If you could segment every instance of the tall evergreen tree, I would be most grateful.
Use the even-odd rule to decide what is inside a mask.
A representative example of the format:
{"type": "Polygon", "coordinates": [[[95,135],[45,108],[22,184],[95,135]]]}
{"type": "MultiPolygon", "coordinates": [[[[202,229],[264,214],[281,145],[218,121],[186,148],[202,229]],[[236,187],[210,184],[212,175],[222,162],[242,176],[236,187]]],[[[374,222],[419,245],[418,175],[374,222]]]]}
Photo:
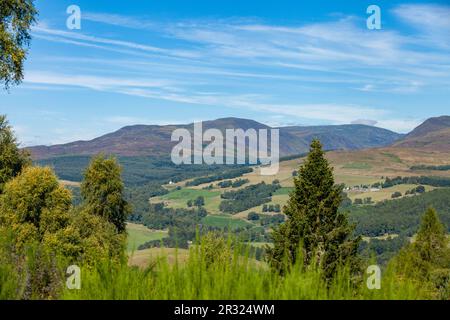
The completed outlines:
{"type": "Polygon", "coordinates": [[[342,201],[342,186],[335,186],[333,171],[325,157],[321,144],[318,140],[314,140],[311,145],[309,154],[305,162],[298,170],[298,175],[294,177],[295,188],[291,194],[288,202],[283,211],[289,219],[273,231],[274,248],[268,248],[268,260],[272,266],[282,272],[292,264],[296,263],[300,252],[305,264],[318,263],[323,270],[327,279],[332,278],[338,265],[343,262],[349,262],[356,270],[357,264],[357,250],[360,239],[351,237],[354,227],[349,224],[346,215],[337,211],[342,201]],[[302,251],[298,251],[300,244],[302,251]]]}
{"type": "Polygon", "coordinates": [[[425,213],[422,219],[421,223],[414,245],[418,253],[423,260],[440,265],[443,264],[448,252],[448,242],[446,230],[444,226],[441,222],[436,211],[432,208],[429,208],[425,213]]]}
{"type": "Polygon", "coordinates": [[[15,136],[14,135],[13,131],[8,122],[5,115],[0,115],[0,194],[1,194],[5,183],[19,174],[26,165],[30,164],[30,160],[28,155],[26,152],[19,150],[18,144],[15,136]]]}
{"type": "Polygon", "coordinates": [[[129,205],[124,198],[124,186],[121,177],[121,169],[117,162],[113,157],[108,159],[101,155],[94,158],[85,172],[83,181],[81,187],[81,193],[86,205],[86,209],[93,214],[103,217],[113,224],[119,233],[125,232],[127,218],[131,210],[129,205]]]}
{"type": "Polygon", "coordinates": [[[394,258],[393,262],[402,276],[415,280],[421,283],[424,287],[430,285],[432,289],[437,291],[440,298],[450,299],[450,253],[449,242],[446,230],[444,226],[441,222],[437,213],[433,208],[429,208],[422,217],[421,225],[413,243],[411,243],[401,250],[397,257],[394,258]]]}

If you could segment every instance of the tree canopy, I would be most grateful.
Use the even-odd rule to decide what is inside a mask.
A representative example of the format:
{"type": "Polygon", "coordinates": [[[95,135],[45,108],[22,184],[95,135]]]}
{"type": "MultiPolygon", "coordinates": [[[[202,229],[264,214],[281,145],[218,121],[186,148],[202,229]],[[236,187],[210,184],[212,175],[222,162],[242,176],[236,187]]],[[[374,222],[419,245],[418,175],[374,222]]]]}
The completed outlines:
{"type": "Polygon", "coordinates": [[[34,5],[34,0],[1,0],[0,4],[0,80],[6,89],[13,85],[19,84],[23,78],[23,65],[26,58],[28,48],[31,38],[30,33],[30,29],[36,20],[37,11],[34,5]]]}
{"type": "Polygon", "coordinates": [[[85,172],[85,176],[81,186],[81,194],[85,203],[86,209],[93,214],[106,218],[110,222],[115,225],[119,233],[125,232],[127,218],[131,211],[130,206],[124,198],[124,185],[121,178],[121,169],[115,158],[106,158],[101,154],[92,160],[85,172]]]}
{"type": "Polygon", "coordinates": [[[4,192],[0,198],[0,225],[4,227],[8,227],[14,232],[19,246],[27,242],[37,241],[39,242],[44,241],[52,234],[56,234],[65,228],[69,222],[69,211],[71,207],[71,196],[70,192],[61,186],[56,177],[50,168],[27,167],[20,175],[13,179],[5,185],[4,192]]]}
{"type": "Polygon", "coordinates": [[[5,115],[0,115],[0,194],[2,193],[3,187],[5,183],[14,177],[17,176],[26,165],[30,164],[30,160],[27,153],[19,149],[17,141],[13,131],[8,122],[5,115]]]}

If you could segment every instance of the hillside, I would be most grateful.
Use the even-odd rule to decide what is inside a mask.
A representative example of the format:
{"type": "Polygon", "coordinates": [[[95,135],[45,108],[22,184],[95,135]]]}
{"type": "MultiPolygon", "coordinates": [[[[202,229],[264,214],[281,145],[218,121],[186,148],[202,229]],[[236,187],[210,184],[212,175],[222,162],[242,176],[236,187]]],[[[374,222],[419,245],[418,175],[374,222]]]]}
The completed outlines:
{"type": "MultiPolygon", "coordinates": [[[[65,144],[49,146],[37,146],[28,148],[34,159],[44,159],[58,156],[73,155],[91,155],[99,153],[114,154],[121,156],[148,156],[169,155],[174,143],[170,142],[172,132],[176,129],[183,128],[193,131],[193,124],[184,125],[168,125],[164,126],[150,125],[137,125],[124,127],[117,131],[88,141],[78,141],[65,144]]],[[[307,151],[309,144],[313,138],[319,138],[324,144],[326,150],[354,150],[367,148],[388,146],[402,137],[402,135],[380,128],[362,125],[335,125],[337,126],[284,127],[280,128],[280,152],[282,156],[301,154],[307,151]]],[[[203,122],[203,131],[215,127],[223,132],[230,128],[246,130],[250,128],[259,129],[271,129],[267,126],[252,120],[233,118],[225,118],[216,120],[203,122]]]]}
{"type": "Polygon", "coordinates": [[[442,116],[440,117],[430,118],[407,135],[402,139],[398,141],[394,144],[394,147],[407,148],[422,148],[440,151],[450,151],[450,116],[442,116]]]}

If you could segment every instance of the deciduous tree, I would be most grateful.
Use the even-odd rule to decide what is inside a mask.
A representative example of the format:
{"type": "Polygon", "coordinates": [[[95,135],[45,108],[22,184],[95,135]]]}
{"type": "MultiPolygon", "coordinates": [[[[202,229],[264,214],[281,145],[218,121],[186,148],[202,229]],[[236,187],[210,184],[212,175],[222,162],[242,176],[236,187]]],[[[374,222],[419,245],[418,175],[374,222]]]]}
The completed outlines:
{"type": "Polygon", "coordinates": [[[30,28],[35,22],[37,11],[34,5],[34,0],[0,0],[0,81],[7,90],[12,85],[17,85],[23,80],[23,65],[26,58],[28,47],[31,39],[30,32],[30,28]]]}
{"type": "Polygon", "coordinates": [[[32,167],[28,167],[19,175],[6,184],[4,188],[4,192],[0,197],[0,226],[7,228],[13,231],[15,235],[17,243],[19,247],[28,242],[44,242],[52,235],[56,235],[68,226],[69,222],[69,211],[71,207],[71,192],[60,185],[56,177],[50,168],[32,167]]]}
{"type": "Polygon", "coordinates": [[[17,176],[26,165],[30,164],[30,160],[28,154],[24,151],[19,150],[19,146],[13,131],[8,122],[5,115],[0,115],[0,194],[2,193],[3,187],[5,183],[14,177],[17,176]]]}
{"type": "Polygon", "coordinates": [[[81,186],[81,193],[84,200],[86,210],[95,215],[101,216],[114,225],[119,233],[124,233],[126,228],[126,221],[131,209],[124,197],[124,186],[121,177],[121,169],[115,158],[106,158],[101,154],[92,160],[84,175],[84,179],[81,186]]]}

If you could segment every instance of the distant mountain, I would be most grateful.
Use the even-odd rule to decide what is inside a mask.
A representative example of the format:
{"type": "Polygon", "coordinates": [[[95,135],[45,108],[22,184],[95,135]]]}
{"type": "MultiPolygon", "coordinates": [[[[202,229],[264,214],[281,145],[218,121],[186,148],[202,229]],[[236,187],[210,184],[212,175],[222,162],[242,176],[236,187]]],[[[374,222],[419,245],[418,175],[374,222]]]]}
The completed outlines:
{"type": "MultiPolygon", "coordinates": [[[[124,156],[168,155],[175,144],[170,141],[172,132],[176,129],[185,128],[192,132],[194,124],[168,125],[163,126],[153,125],[137,125],[125,127],[115,132],[107,134],[89,141],[78,141],[65,144],[49,146],[37,146],[28,148],[34,159],[43,159],[66,155],[91,155],[99,153],[112,154],[124,156]]],[[[367,148],[388,146],[404,136],[388,130],[364,125],[336,125],[334,126],[297,126],[280,128],[280,152],[282,156],[305,153],[312,139],[319,138],[327,150],[355,150],[367,148]]],[[[236,118],[225,118],[203,122],[203,130],[217,128],[223,132],[227,129],[270,129],[270,127],[252,120],[236,118]]]]}
{"type": "Polygon", "coordinates": [[[442,116],[440,117],[430,118],[416,128],[402,139],[398,141],[394,144],[394,147],[409,148],[418,148],[435,150],[440,151],[450,151],[450,116],[442,116]]]}
{"type": "Polygon", "coordinates": [[[318,138],[323,143],[325,150],[355,150],[388,146],[392,144],[403,137],[403,135],[381,128],[365,125],[355,125],[315,126],[308,126],[304,127],[298,126],[280,128],[281,135],[285,134],[293,137],[285,141],[281,138],[280,145],[285,144],[285,152],[295,154],[299,151],[304,152],[308,150],[310,143],[314,138],[318,138]],[[293,144],[292,150],[286,148],[293,144]]]}

